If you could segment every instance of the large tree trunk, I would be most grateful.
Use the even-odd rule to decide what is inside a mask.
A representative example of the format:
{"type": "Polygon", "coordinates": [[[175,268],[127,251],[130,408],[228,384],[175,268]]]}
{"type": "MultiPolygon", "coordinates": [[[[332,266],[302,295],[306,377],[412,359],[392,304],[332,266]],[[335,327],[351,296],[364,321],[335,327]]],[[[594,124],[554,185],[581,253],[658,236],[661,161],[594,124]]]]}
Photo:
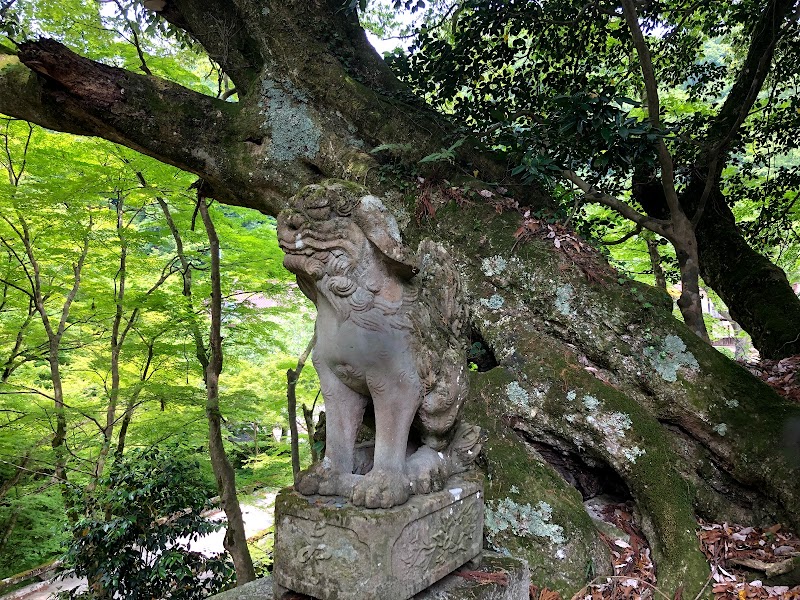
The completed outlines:
{"type": "MultiPolygon", "coordinates": [[[[473,325],[497,358],[499,366],[475,377],[472,394],[480,405],[473,414],[487,414],[480,422],[494,434],[487,445],[489,463],[499,470],[487,492],[489,502],[507,497],[519,503],[559,498],[552,521],[573,532],[569,540],[578,540],[575,559],[585,561],[592,550],[592,536],[560,498],[567,493],[543,477],[533,484],[530,470],[517,471],[498,446],[515,445],[514,455],[550,450],[530,460],[532,465],[543,463],[542,456],[569,454],[577,464],[606,466],[616,473],[635,500],[655,555],[660,585],[673,592],[681,581],[696,594],[708,575],[698,551],[694,517],[751,522],[778,519],[800,526],[800,483],[792,473],[798,457],[783,454],[774,444],[800,415],[800,408],[784,403],[756,379],[688,331],[670,315],[671,299],[650,287],[639,292],[621,284],[600,258],[556,250],[548,239],[515,246],[516,215],[495,216],[481,204],[466,208],[441,209],[427,228],[414,228],[414,236],[425,235],[447,240],[472,293],[473,325]],[[643,294],[654,307],[646,308],[637,295],[643,294]],[[514,484],[524,492],[518,496],[508,493],[514,484]],[[586,273],[571,266],[582,260],[586,273]],[[493,424],[499,416],[509,428],[493,424]],[[509,443],[512,430],[520,437],[509,443]]],[[[543,549],[549,558],[550,577],[557,579],[570,571],[553,559],[559,547],[540,539],[528,544],[527,558],[541,563],[543,549]]]]}
{"type": "Polygon", "coordinates": [[[239,104],[220,102],[161,81],[84,60],[52,41],[23,44],[19,65],[10,60],[0,74],[0,110],[57,129],[104,136],[203,176],[207,192],[220,200],[276,214],[302,185],[334,177],[364,182],[396,214],[409,247],[426,236],[446,244],[466,284],[475,338],[493,351],[498,366],[474,375],[467,416],[486,428],[487,509],[507,501],[536,514],[540,525],[518,535],[506,531],[489,531],[492,544],[533,561],[536,581],[572,593],[585,583],[588,563],[599,573],[608,572],[608,558],[577,491],[545,458],[568,457],[575,469],[604,468],[636,504],[656,562],[660,588],[672,592],[684,585],[684,597],[694,597],[707,581],[708,569],[695,538],[696,516],[756,523],[778,520],[800,528],[800,480],[796,476],[798,440],[791,438],[792,423],[800,419],[800,407],[788,404],[752,376],[699,339],[671,316],[671,301],[659,290],[620,281],[600,255],[564,235],[558,248],[546,237],[525,242],[514,239],[521,220],[515,209],[499,215],[496,207],[513,205],[511,200],[453,191],[453,184],[482,192],[487,185],[463,175],[469,173],[512,189],[515,201],[539,210],[553,207],[553,201],[535,189],[508,180],[505,166],[462,145],[456,164],[439,163],[419,182],[392,178],[367,151],[381,144],[409,144],[408,165],[416,169],[416,159],[451,145],[456,129],[409,97],[368,44],[354,14],[339,2],[289,0],[265,5],[254,0],[170,0],[163,15],[192,33],[222,65],[241,92],[239,104]],[[420,214],[418,203],[436,214],[417,223],[408,215],[420,214]],[[210,23],[226,23],[231,35],[223,40],[210,23]]]}
{"type": "MultiPolygon", "coordinates": [[[[749,246],[736,225],[734,217],[724,197],[718,190],[713,190],[696,229],[702,279],[725,301],[733,318],[752,337],[753,344],[764,358],[779,358],[800,354],[800,299],[794,292],[784,271],[749,246]]],[[[689,197],[696,203],[706,182],[696,178],[688,188],[686,204],[690,204],[689,197]]]]}

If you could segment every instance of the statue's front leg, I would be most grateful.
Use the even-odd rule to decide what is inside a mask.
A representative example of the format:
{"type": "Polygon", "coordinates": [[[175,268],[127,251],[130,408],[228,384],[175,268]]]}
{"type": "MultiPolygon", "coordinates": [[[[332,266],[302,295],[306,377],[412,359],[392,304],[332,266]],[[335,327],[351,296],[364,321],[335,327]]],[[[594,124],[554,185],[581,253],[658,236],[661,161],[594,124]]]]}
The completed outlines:
{"type": "Polygon", "coordinates": [[[368,399],[345,385],[330,369],[324,362],[314,358],[313,363],[318,374],[326,411],[326,440],[325,459],[312,465],[298,475],[296,490],[305,495],[317,494],[350,496],[354,484],[360,477],[353,475],[354,448],[356,436],[363,419],[365,409],[368,399]]]}
{"type": "Polygon", "coordinates": [[[376,376],[367,378],[369,388],[373,402],[375,417],[375,452],[373,469],[361,480],[357,482],[353,490],[352,503],[370,508],[387,508],[405,503],[408,499],[412,490],[411,482],[406,473],[406,453],[410,429],[420,401],[421,393],[421,385],[415,372],[404,371],[399,373],[383,372],[376,376]]]}

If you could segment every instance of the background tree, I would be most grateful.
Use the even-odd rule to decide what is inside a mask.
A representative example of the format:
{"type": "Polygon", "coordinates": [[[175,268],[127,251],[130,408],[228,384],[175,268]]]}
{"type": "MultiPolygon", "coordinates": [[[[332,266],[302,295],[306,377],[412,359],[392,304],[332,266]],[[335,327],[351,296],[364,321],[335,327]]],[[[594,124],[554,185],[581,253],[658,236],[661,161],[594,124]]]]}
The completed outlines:
{"type": "MultiPolygon", "coordinates": [[[[190,312],[183,296],[182,264],[175,252],[158,198],[171,204],[170,218],[183,233],[181,242],[186,261],[197,271],[191,280],[200,298],[209,295],[208,240],[190,229],[195,203],[187,189],[192,179],[111,144],[76,138],[67,139],[34,127],[26,170],[18,187],[4,187],[0,199],[0,212],[11,219],[20,201],[38,249],[48,259],[41,262],[51,303],[71,288],[71,274],[62,258],[74,251],[71,241],[91,210],[95,224],[79,290],[68,321],[58,360],[63,381],[67,432],[65,469],[76,489],[85,489],[85,497],[69,494],[88,510],[95,501],[93,490],[104,473],[109,439],[117,459],[128,449],[158,447],[175,436],[184,434],[210,476],[201,371],[194,355],[191,322],[206,329],[207,306],[203,303],[190,312]],[[69,206],[70,212],[61,218],[57,210],[69,206]],[[109,410],[116,391],[116,410],[109,410]]],[[[288,483],[289,444],[275,442],[265,431],[255,450],[252,443],[230,441],[257,422],[270,433],[275,424],[286,427],[285,384],[280,374],[259,385],[253,374],[290,364],[309,327],[308,320],[298,322],[296,339],[276,340],[277,331],[290,331],[281,315],[294,314],[297,297],[286,288],[272,224],[262,216],[229,208],[219,232],[225,246],[226,276],[223,321],[229,363],[237,372],[220,389],[228,421],[223,427],[223,440],[228,451],[235,450],[235,465],[243,486],[288,483]],[[265,293],[276,297],[267,307],[265,293]],[[254,351],[257,347],[268,351],[263,357],[254,351]]],[[[13,358],[0,391],[0,574],[4,578],[58,556],[66,509],[52,480],[55,463],[51,441],[52,400],[49,365],[47,336],[28,296],[8,285],[0,318],[0,353],[13,358]]],[[[29,129],[23,121],[10,124],[12,152],[23,148],[29,129]]],[[[5,269],[3,277],[12,282],[24,275],[16,263],[5,269]]],[[[304,398],[313,397],[312,381],[301,389],[304,398]]]]}
{"type": "Polygon", "coordinates": [[[220,260],[220,241],[212,220],[204,197],[198,193],[198,207],[209,241],[211,268],[211,323],[205,371],[205,381],[207,392],[206,413],[209,429],[209,451],[222,506],[227,516],[227,527],[224,543],[225,548],[232,556],[237,572],[237,586],[255,580],[255,572],[248,549],[242,514],[236,492],[235,473],[224,450],[222,434],[222,417],[219,400],[219,379],[223,365],[221,322],[222,316],[222,302],[220,260]]]}
{"type": "MultiPolygon", "coordinates": [[[[605,203],[640,225],[666,235],[684,257],[691,232],[676,236],[675,222],[664,231],[664,224],[684,212],[696,234],[700,275],[719,295],[765,357],[789,356],[800,351],[800,304],[781,269],[753,250],[735,221],[730,205],[760,191],[763,223],[774,222],[768,215],[783,214],[782,225],[771,232],[780,239],[793,203],[796,160],[791,160],[797,124],[794,95],[798,22],[796,1],[722,2],[701,9],[690,2],[676,1],[639,4],[637,21],[649,39],[636,41],[625,21],[624,4],[565,1],[509,3],[475,0],[455,4],[450,18],[431,20],[438,26],[422,29],[409,59],[400,53],[391,63],[415,88],[471,125],[463,134],[477,133],[483,142],[501,148],[529,179],[549,179],[562,173],[587,200],[605,203]],[[666,98],[655,115],[648,105],[657,90],[646,89],[649,79],[666,98]],[[652,75],[643,76],[640,48],[652,49],[652,75]],[[661,144],[673,154],[674,177],[663,166],[661,144]],[[643,121],[641,104],[630,97],[643,99],[645,111],[657,120],[643,121]],[[775,165],[764,174],[758,173],[761,166],[775,165]],[[619,199],[623,191],[632,202],[619,199]],[[678,200],[671,190],[673,177],[678,200]]],[[[698,321],[690,314],[686,323],[698,321]]]]}

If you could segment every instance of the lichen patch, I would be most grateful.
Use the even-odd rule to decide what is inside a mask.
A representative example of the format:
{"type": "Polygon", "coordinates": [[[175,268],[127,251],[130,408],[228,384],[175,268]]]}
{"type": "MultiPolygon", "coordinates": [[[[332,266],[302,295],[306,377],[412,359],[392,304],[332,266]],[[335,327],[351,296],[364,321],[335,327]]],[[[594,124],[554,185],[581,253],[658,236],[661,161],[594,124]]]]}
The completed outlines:
{"type": "MultiPolygon", "coordinates": [[[[593,395],[587,394],[582,397],[581,402],[586,414],[570,414],[565,417],[566,421],[572,425],[583,422],[600,434],[604,444],[610,455],[624,457],[629,463],[635,463],[638,458],[646,454],[646,451],[638,446],[630,446],[627,437],[627,432],[632,428],[633,424],[631,417],[627,414],[622,412],[606,412],[602,410],[601,401],[593,395]]],[[[567,400],[574,401],[576,397],[575,391],[568,391],[567,400]]]]}
{"type": "Polygon", "coordinates": [[[655,370],[665,381],[674,382],[677,380],[677,373],[680,368],[685,368],[691,371],[695,371],[699,369],[699,365],[692,353],[688,351],[684,342],[678,337],[674,335],[668,335],[664,340],[660,349],[653,347],[648,347],[644,349],[644,354],[649,360],[655,370]]]}
{"type": "Polygon", "coordinates": [[[290,161],[299,157],[312,158],[319,153],[321,132],[309,115],[304,97],[298,93],[288,93],[275,82],[267,79],[262,84],[262,100],[258,103],[262,114],[266,117],[265,124],[270,131],[271,140],[270,147],[270,157],[278,161],[290,161]]]}
{"type": "MultiPolygon", "coordinates": [[[[590,411],[596,411],[599,406],[599,400],[591,395],[585,395],[583,399],[583,403],[585,408],[590,411]]],[[[573,394],[573,400],[574,398],[574,392],[573,394]]]]}
{"type": "Polygon", "coordinates": [[[497,310],[501,308],[505,303],[505,299],[498,294],[494,294],[488,299],[484,298],[480,300],[480,304],[492,310],[497,310]]]}
{"type": "Polygon", "coordinates": [[[566,540],[563,528],[559,525],[552,522],[552,507],[547,503],[541,500],[534,508],[529,504],[521,505],[508,498],[504,499],[487,503],[485,510],[485,525],[487,533],[487,538],[492,545],[495,537],[502,532],[508,532],[521,537],[536,537],[545,538],[554,544],[564,544],[566,540]]]}
{"type": "Polygon", "coordinates": [[[481,267],[484,274],[488,277],[501,274],[506,270],[508,264],[505,258],[498,255],[482,259],[482,265],[481,267]]]}
{"type": "Polygon", "coordinates": [[[530,401],[530,394],[523,388],[520,385],[517,381],[513,381],[506,386],[506,393],[511,403],[518,406],[530,409],[531,408],[530,401]]]}
{"type": "Polygon", "coordinates": [[[630,462],[635,463],[638,458],[646,454],[646,451],[637,446],[634,446],[630,448],[624,448],[622,451],[623,454],[630,462]]]}
{"type": "Polygon", "coordinates": [[[558,286],[556,293],[556,298],[555,303],[556,309],[561,315],[568,316],[572,311],[571,302],[574,295],[574,290],[572,286],[568,284],[562,284],[558,286]]]}

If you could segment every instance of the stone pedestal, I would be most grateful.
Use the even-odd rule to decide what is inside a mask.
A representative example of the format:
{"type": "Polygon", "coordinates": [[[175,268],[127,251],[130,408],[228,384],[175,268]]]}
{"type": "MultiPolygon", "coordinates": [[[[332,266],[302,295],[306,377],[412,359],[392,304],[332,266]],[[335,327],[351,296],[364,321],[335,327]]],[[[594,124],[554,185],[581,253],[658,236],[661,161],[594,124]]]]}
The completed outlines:
{"type": "MultiPolygon", "coordinates": [[[[491,576],[481,579],[476,572],[454,572],[412,598],[415,600],[528,600],[531,580],[528,565],[524,560],[484,553],[478,571],[491,576]],[[505,578],[498,580],[497,575],[505,575],[505,578]]],[[[274,600],[272,577],[266,577],[211,597],[207,600],[274,600]]],[[[294,596],[298,598],[309,596],[294,596]]]]}
{"type": "Polygon", "coordinates": [[[318,496],[305,497],[288,488],[280,492],[276,501],[274,564],[275,597],[279,599],[284,591],[290,590],[326,600],[407,600],[480,554],[482,545],[483,511],[482,477],[475,472],[452,477],[442,491],[413,497],[405,504],[389,509],[367,509],[353,506],[341,498],[318,496]]]}

